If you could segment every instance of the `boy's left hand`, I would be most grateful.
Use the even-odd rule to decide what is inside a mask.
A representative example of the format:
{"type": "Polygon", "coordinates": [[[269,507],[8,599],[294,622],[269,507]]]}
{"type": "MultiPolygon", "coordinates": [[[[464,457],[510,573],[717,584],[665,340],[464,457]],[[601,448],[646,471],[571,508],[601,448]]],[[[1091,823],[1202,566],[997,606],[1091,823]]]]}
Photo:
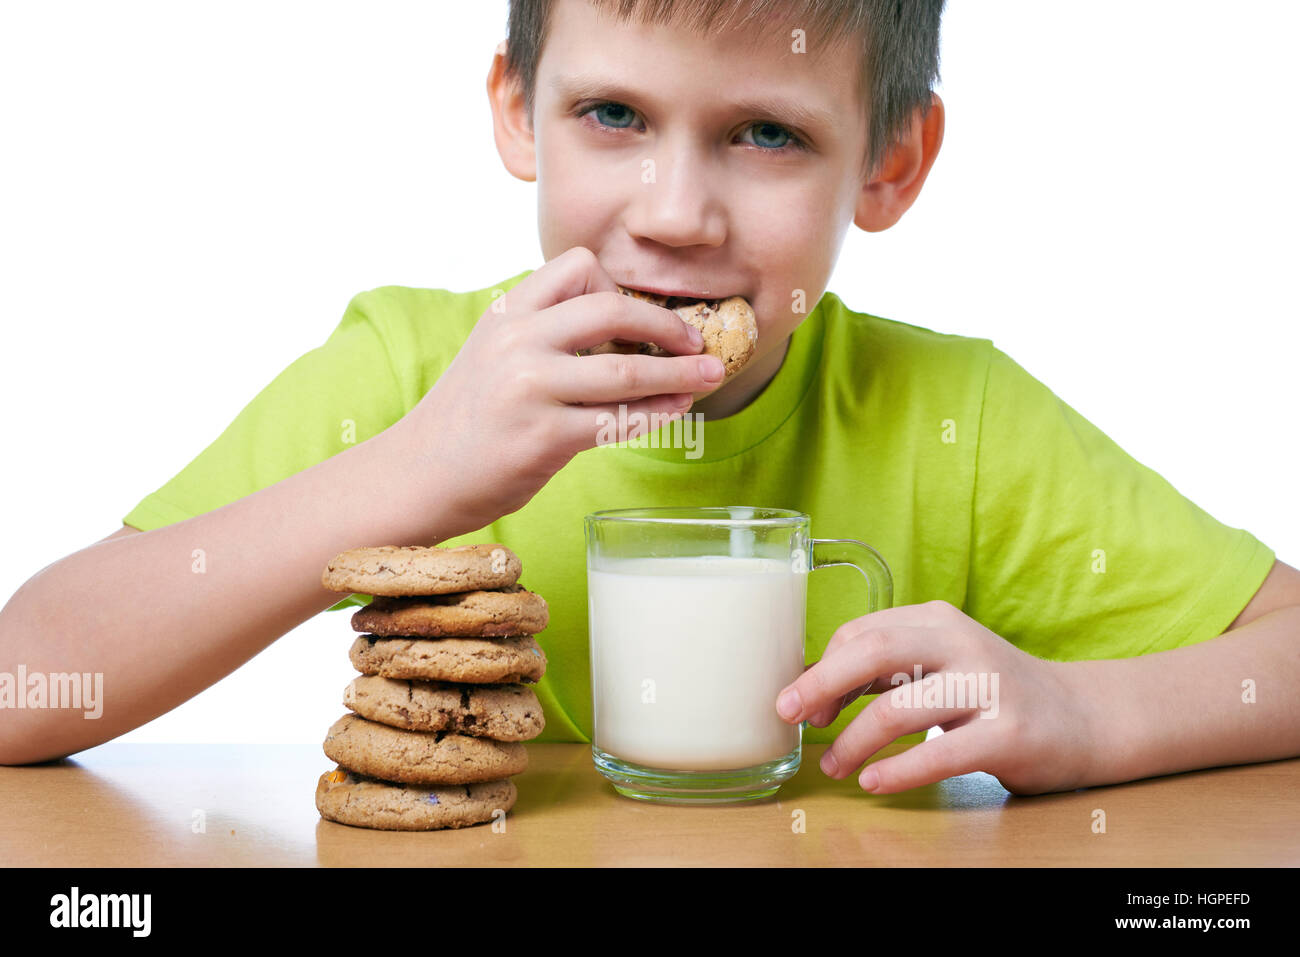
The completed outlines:
{"type": "Polygon", "coordinates": [[[945,733],[866,767],[858,782],[873,793],[893,793],[980,769],[994,775],[1013,793],[1034,794],[1087,786],[1090,758],[1097,746],[1094,702],[1066,675],[1066,664],[1040,659],[1018,649],[947,602],[940,600],[885,609],[847,622],[833,634],[820,661],[810,667],[778,697],[778,713],[791,724],[805,719],[818,728],[832,723],[841,710],[862,694],[881,693],[837,737],[823,757],[822,770],[835,779],[844,777],[899,736],[939,726],[945,733]],[[784,697],[793,688],[799,695],[797,711],[783,714],[784,697]],[[963,703],[944,691],[959,685],[968,690],[963,703]],[[919,688],[911,684],[917,664],[924,676],[919,688]],[[975,681],[958,682],[944,675],[974,675],[975,681]],[[902,673],[908,683],[891,682],[892,677],[902,673]],[[872,788],[869,776],[874,773],[880,783],[872,788]]]}

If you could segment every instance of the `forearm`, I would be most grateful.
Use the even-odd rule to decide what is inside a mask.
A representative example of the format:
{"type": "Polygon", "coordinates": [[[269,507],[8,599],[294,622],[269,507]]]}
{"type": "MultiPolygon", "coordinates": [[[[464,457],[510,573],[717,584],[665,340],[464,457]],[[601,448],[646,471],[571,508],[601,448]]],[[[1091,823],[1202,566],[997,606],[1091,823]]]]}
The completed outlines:
{"type": "Polygon", "coordinates": [[[1202,768],[1274,760],[1300,755],[1300,606],[1280,608],[1222,636],[1187,647],[1126,659],[1073,662],[1067,666],[1083,693],[1096,699],[1095,742],[1084,786],[1107,784],[1202,768]]]}
{"type": "Polygon", "coordinates": [[[386,432],[226,507],[173,525],[92,545],[43,569],[20,588],[0,613],[0,672],[55,673],[102,674],[101,717],[87,720],[84,709],[29,708],[0,710],[0,763],[26,763],[66,755],[111,739],[170,710],[236,669],[281,635],[344,597],[321,587],[320,576],[327,561],[341,551],[363,545],[420,543],[437,529],[442,539],[468,530],[452,526],[453,518],[415,507],[402,493],[410,477],[401,475],[386,432]]]}

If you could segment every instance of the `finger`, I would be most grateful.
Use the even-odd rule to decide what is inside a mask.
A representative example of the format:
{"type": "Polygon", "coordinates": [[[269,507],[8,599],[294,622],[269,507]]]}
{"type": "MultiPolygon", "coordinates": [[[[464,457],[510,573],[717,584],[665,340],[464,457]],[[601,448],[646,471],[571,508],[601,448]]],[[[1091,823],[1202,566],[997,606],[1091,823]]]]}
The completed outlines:
{"type": "Polygon", "coordinates": [[[490,310],[502,314],[536,312],[566,301],[597,292],[617,294],[617,285],[600,265],[594,253],[585,247],[577,246],[569,249],[552,259],[520,281],[508,292],[494,299],[490,310]]]}
{"type": "Polygon", "coordinates": [[[623,403],[621,411],[618,405],[573,406],[566,410],[563,417],[568,441],[575,447],[583,449],[634,439],[663,427],[680,418],[692,403],[693,397],[687,393],[655,396],[630,403],[623,403]]]}
{"type": "Polygon", "coordinates": [[[842,696],[838,701],[831,705],[822,708],[805,719],[810,726],[817,727],[825,727],[832,723],[847,704],[847,696],[842,696]]]}
{"type": "Polygon", "coordinates": [[[692,394],[709,391],[719,385],[724,375],[723,363],[714,356],[660,357],[645,355],[602,354],[580,357],[558,357],[556,361],[564,363],[565,374],[555,377],[557,387],[554,396],[565,403],[617,403],[665,394],[692,394]]]}
{"type": "Polygon", "coordinates": [[[872,762],[859,774],[859,783],[865,786],[871,782],[863,780],[870,773],[874,772],[878,783],[868,791],[875,794],[894,793],[983,769],[990,764],[987,746],[981,744],[979,732],[967,725],[922,742],[901,753],[872,762]]]}
{"type": "Polygon", "coordinates": [[[965,617],[956,607],[943,600],[933,600],[925,603],[897,606],[866,614],[841,625],[827,642],[823,656],[841,644],[866,631],[894,625],[918,627],[940,627],[965,617]]]}
{"type": "Polygon", "coordinates": [[[823,757],[823,769],[830,777],[841,778],[855,770],[871,756],[900,737],[967,717],[977,709],[979,701],[944,700],[945,679],[943,673],[936,673],[919,682],[912,682],[880,695],[858,714],[837,737],[823,757]]]}
{"type": "MultiPolygon", "coordinates": [[[[823,651],[823,658],[844,643],[859,637],[872,629],[894,624],[938,627],[964,615],[949,603],[941,600],[895,607],[868,614],[845,623],[836,630],[823,651]]],[[[809,724],[819,727],[829,726],[847,706],[864,694],[877,694],[917,677],[914,667],[913,674],[883,675],[843,696],[839,701],[829,704],[808,718],[809,724]]]]}
{"type": "Polygon", "coordinates": [[[832,724],[843,710],[849,706],[861,696],[882,693],[914,679],[910,676],[901,681],[888,676],[880,676],[865,686],[861,686],[846,694],[840,700],[838,706],[834,705],[823,709],[808,719],[810,724],[819,727],[824,727],[832,724]]]}
{"type": "Polygon", "coordinates": [[[698,354],[704,348],[700,332],[671,310],[615,291],[600,291],[569,299],[539,311],[538,318],[547,341],[558,350],[571,354],[617,339],[635,343],[652,343],[669,352],[684,355],[698,354]]]}
{"type": "Polygon", "coordinates": [[[824,727],[833,723],[842,711],[864,694],[874,693],[882,690],[876,686],[883,679],[878,679],[867,685],[860,686],[845,694],[835,703],[822,709],[808,718],[809,724],[816,727],[824,727]]]}
{"type": "Polygon", "coordinates": [[[922,674],[942,669],[949,656],[951,641],[949,631],[929,627],[891,626],[865,631],[828,652],[814,665],[781,692],[777,701],[777,711],[786,721],[795,722],[832,706],[848,692],[886,675],[892,681],[900,674],[911,675],[919,668],[922,674]]]}

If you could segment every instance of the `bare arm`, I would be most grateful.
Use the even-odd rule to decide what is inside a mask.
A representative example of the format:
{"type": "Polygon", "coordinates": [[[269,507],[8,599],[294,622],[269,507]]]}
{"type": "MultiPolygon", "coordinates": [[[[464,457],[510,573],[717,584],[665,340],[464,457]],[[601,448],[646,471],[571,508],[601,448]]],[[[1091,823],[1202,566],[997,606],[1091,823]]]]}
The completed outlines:
{"type": "Polygon", "coordinates": [[[433,544],[482,527],[524,505],[574,454],[599,442],[603,418],[626,404],[626,413],[678,414],[723,381],[722,362],[702,355],[700,335],[668,309],[622,295],[590,251],[576,246],[530,275],[485,311],[452,363],[418,404],[391,428],[287,479],[207,514],[140,534],[122,530],[37,572],[0,611],[0,673],[103,673],[101,717],[87,720],[83,709],[0,709],[0,764],[32,763],[70,754],[109,740],[170,710],[228,674],[293,627],[340,600],[320,585],[321,569],[339,552],[364,545],[433,544]],[[669,357],[613,355],[579,356],[575,353],[616,337],[657,343],[680,354],[669,357]]]}
{"type": "Polygon", "coordinates": [[[1105,698],[1097,723],[1103,741],[1095,749],[1086,785],[1106,784],[1202,768],[1273,760],[1300,756],[1300,573],[1279,561],[1249,606],[1222,636],[1190,646],[1133,658],[1075,662],[1067,665],[1077,680],[1105,698]]]}
{"type": "MultiPolygon", "coordinates": [[[[391,429],[291,477],[212,512],[146,532],[126,528],[39,571],[18,590],[0,612],[0,672],[53,673],[103,673],[102,715],[88,720],[84,710],[47,708],[0,710],[0,764],[23,764],[64,756],[108,740],[165,713],[227,675],[286,632],[344,597],[321,587],[320,575],[328,559],[345,549],[372,544],[428,544],[471,530],[458,525],[456,515],[404,500],[401,490],[418,486],[400,479],[402,458],[391,429]]],[[[418,485],[423,491],[434,477],[426,472],[418,485]]]]}

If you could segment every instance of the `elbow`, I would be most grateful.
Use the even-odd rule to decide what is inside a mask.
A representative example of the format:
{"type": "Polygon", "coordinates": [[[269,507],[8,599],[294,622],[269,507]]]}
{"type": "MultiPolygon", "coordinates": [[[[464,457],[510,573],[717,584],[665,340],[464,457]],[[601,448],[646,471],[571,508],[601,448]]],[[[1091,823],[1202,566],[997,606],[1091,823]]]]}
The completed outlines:
{"type": "Polygon", "coordinates": [[[75,753],[77,749],[66,749],[39,745],[34,747],[20,742],[0,741],[0,766],[36,766],[59,761],[75,753]]]}
{"type": "Polygon", "coordinates": [[[15,711],[6,708],[0,711],[0,766],[38,765],[61,760],[89,746],[84,737],[78,737],[78,732],[84,734],[86,729],[71,727],[58,711],[50,710],[35,711],[27,710],[15,711]]]}

